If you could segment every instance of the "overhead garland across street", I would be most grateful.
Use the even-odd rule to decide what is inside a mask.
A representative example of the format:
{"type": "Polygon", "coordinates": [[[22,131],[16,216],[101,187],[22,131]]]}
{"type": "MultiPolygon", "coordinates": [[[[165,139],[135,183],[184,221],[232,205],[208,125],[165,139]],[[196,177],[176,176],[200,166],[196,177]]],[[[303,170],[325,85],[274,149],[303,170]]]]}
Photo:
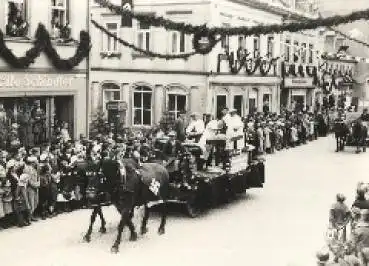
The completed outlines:
{"type": "Polygon", "coordinates": [[[90,38],[89,34],[85,31],[80,31],[80,41],[76,50],[75,55],[67,59],[62,59],[59,55],[56,50],[53,46],[49,33],[43,24],[39,24],[36,32],[35,37],[34,46],[27,51],[26,50],[25,56],[17,57],[7,46],[4,39],[4,34],[0,29],[0,57],[4,59],[8,64],[14,68],[21,69],[27,68],[34,63],[36,58],[40,56],[41,52],[44,52],[51,61],[55,68],[59,70],[70,70],[81,63],[89,54],[90,49],[91,45],[90,38]]]}
{"type": "Polygon", "coordinates": [[[205,26],[196,26],[189,24],[176,22],[159,16],[144,14],[137,14],[129,10],[124,9],[121,7],[113,4],[107,0],[95,0],[96,3],[103,7],[107,8],[116,14],[130,17],[146,24],[157,27],[162,27],[168,30],[173,30],[182,32],[188,34],[194,34],[205,31],[213,35],[226,35],[230,36],[235,35],[261,35],[284,32],[297,32],[303,30],[309,30],[321,27],[325,27],[336,26],[340,24],[344,24],[359,20],[369,20],[369,8],[361,11],[356,11],[344,16],[340,16],[338,15],[324,18],[310,19],[305,19],[300,22],[293,22],[285,24],[280,24],[260,25],[249,27],[245,26],[228,28],[226,27],[214,27],[210,28],[205,26]]]}

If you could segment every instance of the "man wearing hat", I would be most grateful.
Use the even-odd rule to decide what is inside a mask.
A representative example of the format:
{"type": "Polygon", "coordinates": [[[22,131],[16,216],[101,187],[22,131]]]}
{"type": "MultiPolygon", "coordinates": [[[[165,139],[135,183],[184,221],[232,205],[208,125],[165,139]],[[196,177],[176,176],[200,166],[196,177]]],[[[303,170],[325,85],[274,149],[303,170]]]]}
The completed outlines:
{"type": "Polygon", "coordinates": [[[44,135],[45,131],[44,124],[45,126],[46,115],[44,111],[41,107],[41,103],[40,100],[36,100],[34,106],[34,107],[31,112],[31,115],[34,122],[33,123],[33,129],[34,141],[36,145],[41,144],[44,140],[44,135]]]}
{"type": "Polygon", "coordinates": [[[351,217],[351,213],[348,207],[345,203],[346,197],[342,194],[340,193],[336,195],[336,202],[331,206],[329,220],[331,229],[332,228],[337,228],[335,229],[342,228],[343,230],[343,240],[346,241],[346,226],[349,221],[351,217]]]}
{"type": "Polygon", "coordinates": [[[201,119],[197,113],[192,113],[191,116],[191,120],[186,130],[186,132],[187,136],[191,139],[195,139],[196,144],[197,143],[201,137],[205,129],[204,121],[201,119]]]}
{"type": "Polygon", "coordinates": [[[164,144],[163,149],[163,153],[164,157],[167,162],[168,165],[170,165],[175,159],[177,155],[181,150],[181,144],[176,138],[176,133],[173,131],[172,131],[168,133],[169,140],[164,144]]]}

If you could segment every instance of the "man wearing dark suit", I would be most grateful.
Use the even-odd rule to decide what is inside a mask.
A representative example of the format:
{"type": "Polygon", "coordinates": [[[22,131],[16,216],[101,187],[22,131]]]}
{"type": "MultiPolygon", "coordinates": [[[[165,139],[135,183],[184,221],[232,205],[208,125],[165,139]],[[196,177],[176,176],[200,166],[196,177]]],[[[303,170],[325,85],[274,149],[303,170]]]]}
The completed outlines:
{"type": "Polygon", "coordinates": [[[163,148],[164,158],[168,161],[176,157],[177,155],[181,150],[181,145],[180,141],[176,140],[176,135],[174,131],[168,133],[169,140],[165,143],[163,148]]]}
{"type": "Polygon", "coordinates": [[[183,112],[182,111],[179,115],[179,116],[175,122],[175,126],[174,126],[177,137],[177,140],[182,142],[185,141],[186,137],[186,132],[185,117],[185,113],[183,112]]]}

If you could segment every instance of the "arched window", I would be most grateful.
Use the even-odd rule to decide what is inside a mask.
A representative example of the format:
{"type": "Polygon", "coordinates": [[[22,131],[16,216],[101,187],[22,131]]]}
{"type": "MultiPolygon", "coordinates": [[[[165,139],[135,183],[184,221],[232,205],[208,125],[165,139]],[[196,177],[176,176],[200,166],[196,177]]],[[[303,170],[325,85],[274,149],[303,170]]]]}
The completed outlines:
{"type": "Polygon", "coordinates": [[[136,125],[151,125],[152,121],[152,91],[149,87],[145,86],[139,86],[135,88],[133,98],[133,124],[136,125]]]}

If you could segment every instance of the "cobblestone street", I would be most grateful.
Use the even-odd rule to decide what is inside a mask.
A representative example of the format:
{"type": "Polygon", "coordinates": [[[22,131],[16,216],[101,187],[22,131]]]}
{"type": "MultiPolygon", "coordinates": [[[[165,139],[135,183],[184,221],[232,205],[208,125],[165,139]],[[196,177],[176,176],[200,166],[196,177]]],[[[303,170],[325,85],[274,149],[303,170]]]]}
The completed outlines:
{"type": "MultiPolygon", "coordinates": [[[[301,147],[283,151],[267,157],[266,187],[260,190],[251,190],[236,201],[213,210],[196,219],[190,219],[180,214],[171,214],[168,220],[167,233],[163,236],[157,235],[156,231],[159,224],[158,216],[149,221],[149,233],[134,243],[128,241],[127,233],[122,243],[120,253],[116,255],[110,254],[110,248],[116,235],[116,228],[119,216],[113,207],[104,209],[108,221],[108,234],[101,236],[97,231],[99,226],[97,222],[91,244],[82,243],[82,236],[88,226],[90,211],[86,210],[61,215],[56,218],[38,222],[25,229],[12,229],[1,232],[0,255],[6,265],[24,265],[32,258],[32,265],[49,266],[75,265],[76,261],[85,262],[81,265],[178,265],[247,265],[302,265],[314,265],[315,252],[324,246],[324,236],[328,220],[328,207],[334,202],[336,192],[343,192],[347,197],[347,203],[351,205],[357,182],[366,178],[368,154],[356,155],[350,147],[343,153],[334,153],[334,138],[330,136],[301,147]]],[[[136,222],[140,219],[138,211],[136,222]]]]}

